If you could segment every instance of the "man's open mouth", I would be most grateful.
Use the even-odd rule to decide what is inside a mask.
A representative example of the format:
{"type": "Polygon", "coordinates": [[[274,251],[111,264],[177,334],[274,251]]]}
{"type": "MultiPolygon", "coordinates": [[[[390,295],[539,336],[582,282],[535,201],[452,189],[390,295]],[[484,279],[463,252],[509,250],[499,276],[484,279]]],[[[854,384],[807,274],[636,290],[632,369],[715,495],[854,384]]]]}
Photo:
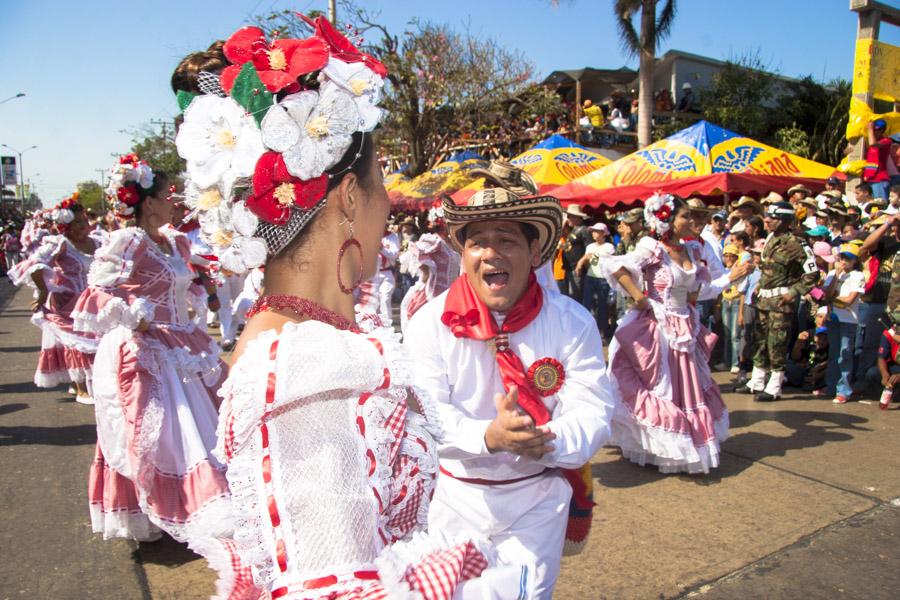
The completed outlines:
{"type": "Polygon", "coordinates": [[[504,271],[493,271],[484,273],[483,278],[488,287],[493,290],[501,289],[509,282],[509,273],[504,271]]]}

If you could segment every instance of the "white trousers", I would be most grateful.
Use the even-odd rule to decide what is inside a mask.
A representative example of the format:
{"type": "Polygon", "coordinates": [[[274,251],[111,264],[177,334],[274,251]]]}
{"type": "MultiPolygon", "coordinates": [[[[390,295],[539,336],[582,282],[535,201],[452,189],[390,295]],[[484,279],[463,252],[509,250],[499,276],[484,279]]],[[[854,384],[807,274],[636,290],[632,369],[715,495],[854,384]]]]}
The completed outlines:
{"type": "Polygon", "coordinates": [[[222,286],[217,288],[217,294],[220,304],[220,308],[218,312],[220,326],[220,330],[223,342],[235,340],[238,327],[243,322],[245,315],[238,316],[233,314],[234,309],[233,305],[242,291],[245,275],[228,275],[223,278],[224,282],[222,286]]]}
{"type": "Polygon", "coordinates": [[[533,584],[531,597],[541,600],[551,600],[554,586],[559,573],[572,488],[558,472],[517,483],[499,486],[488,486],[464,483],[445,475],[440,475],[429,513],[429,531],[442,531],[454,536],[465,535],[489,540],[495,546],[501,565],[527,565],[533,584]]]}

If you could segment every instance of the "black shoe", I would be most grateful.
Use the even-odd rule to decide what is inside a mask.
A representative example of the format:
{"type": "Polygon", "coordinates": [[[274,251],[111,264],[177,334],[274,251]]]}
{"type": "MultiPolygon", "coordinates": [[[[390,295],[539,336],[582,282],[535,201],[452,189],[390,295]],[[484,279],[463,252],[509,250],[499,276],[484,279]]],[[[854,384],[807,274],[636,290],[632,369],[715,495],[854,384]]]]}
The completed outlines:
{"type": "Polygon", "coordinates": [[[757,402],[770,402],[779,400],[781,396],[775,396],[768,393],[764,391],[762,391],[755,394],[754,399],[757,402]]]}
{"type": "Polygon", "coordinates": [[[733,391],[734,393],[745,394],[753,394],[757,393],[756,390],[751,389],[748,384],[749,384],[749,380],[740,385],[736,385],[733,391]]]}

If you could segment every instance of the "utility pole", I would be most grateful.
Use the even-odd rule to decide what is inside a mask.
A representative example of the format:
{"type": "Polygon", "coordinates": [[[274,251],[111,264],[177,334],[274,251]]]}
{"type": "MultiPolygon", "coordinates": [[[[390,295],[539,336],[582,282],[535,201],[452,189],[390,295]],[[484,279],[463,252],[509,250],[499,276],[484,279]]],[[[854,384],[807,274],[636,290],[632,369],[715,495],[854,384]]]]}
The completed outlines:
{"type": "Polygon", "coordinates": [[[328,18],[332,25],[337,26],[337,17],[336,0],[329,0],[328,9],[328,14],[329,12],[328,18]]]}
{"type": "Polygon", "coordinates": [[[95,173],[96,172],[100,174],[101,196],[101,206],[104,213],[107,211],[105,196],[105,179],[106,169],[95,169],[95,173]]]}

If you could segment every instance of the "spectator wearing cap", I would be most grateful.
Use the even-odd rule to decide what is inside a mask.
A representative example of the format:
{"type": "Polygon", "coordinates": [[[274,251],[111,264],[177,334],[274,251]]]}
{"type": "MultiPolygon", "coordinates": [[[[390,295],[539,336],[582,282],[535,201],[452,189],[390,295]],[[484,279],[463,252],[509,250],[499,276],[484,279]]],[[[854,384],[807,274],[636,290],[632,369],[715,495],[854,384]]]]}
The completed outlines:
{"type": "MultiPolygon", "coordinates": [[[[721,370],[729,369],[732,374],[739,374],[741,329],[738,325],[738,318],[742,297],[738,284],[733,283],[722,290],[721,311],[721,319],[723,335],[723,349],[721,370]]],[[[726,269],[732,269],[740,260],[741,251],[736,244],[726,244],[723,250],[723,263],[726,269]]],[[[739,232],[745,239],[747,234],[739,232]]]]}
{"type": "Polygon", "coordinates": [[[584,255],[588,244],[592,243],[592,237],[584,223],[588,216],[578,205],[572,204],[567,208],[566,213],[567,222],[572,228],[566,239],[563,254],[563,265],[566,275],[567,296],[580,301],[583,294],[581,278],[576,271],[577,264],[584,255]]]}
{"type": "Polygon", "coordinates": [[[886,305],[891,288],[892,274],[897,252],[900,248],[900,216],[895,215],[886,217],[881,225],[874,229],[866,238],[859,251],[859,262],[866,262],[867,284],[859,311],[859,329],[856,347],[856,367],[855,376],[857,381],[863,382],[867,373],[875,366],[877,348],[884,328],[883,321],[886,314],[886,305]]]}
{"type": "Polygon", "coordinates": [[[608,242],[609,232],[607,225],[599,222],[591,225],[588,229],[592,236],[593,242],[587,246],[584,256],[580,259],[576,268],[579,274],[584,275],[582,304],[593,314],[605,344],[610,341],[613,333],[609,318],[610,314],[609,308],[611,293],[611,289],[608,282],[600,270],[600,261],[605,257],[614,255],[615,250],[612,244],[608,242]]]}
{"type": "Polygon", "coordinates": [[[826,394],[825,378],[828,364],[829,354],[827,327],[828,308],[823,306],[817,310],[814,321],[814,326],[799,333],[789,356],[786,369],[786,378],[790,385],[812,392],[815,396],[821,396],[826,394]]]}
{"type": "Polygon", "coordinates": [[[859,319],[859,298],[865,291],[865,277],[859,268],[859,248],[853,244],[843,244],[840,249],[840,254],[831,273],[827,277],[824,285],[825,293],[825,300],[831,307],[828,325],[828,334],[830,353],[826,377],[827,394],[834,394],[834,403],[841,404],[848,402],[852,394],[851,381],[853,373],[853,358],[859,319]]]}
{"type": "Polygon", "coordinates": [[[739,306],[738,321],[738,326],[741,330],[741,338],[739,360],[740,369],[735,388],[739,388],[748,381],[748,374],[752,367],[753,336],[755,327],[756,312],[753,297],[760,278],[760,271],[761,255],[765,246],[765,239],[756,239],[749,248],[755,269],[737,286],[743,300],[739,306]]]}
{"type": "Polygon", "coordinates": [[[696,102],[691,83],[686,82],[682,84],[682,96],[676,108],[676,111],[681,112],[693,112],[695,109],[695,104],[696,102]]]}
{"type": "Polygon", "coordinates": [[[886,201],[888,197],[888,188],[891,176],[888,166],[890,159],[890,151],[892,140],[885,135],[887,124],[884,119],[879,118],[869,122],[867,129],[867,137],[868,147],[866,155],[866,161],[876,166],[864,168],[863,173],[863,181],[871,185],[872,196],[886,201]]]}
{"type": "Polygon", "coordinates": [[[643,208],[635,208],[629,210],[621,215],[619,219],[624,226],[621,232],[621,238],[616,248],[616,255],[624,255],[634,250],[641,238],[647,234],[644,228],[643,213],[643,208]]]}
{"type": "Polygon", "coordinates": [[[727,237],[726,222],[726,218],[724,212],[709,212],[708,222],[699,236],[715,251],[718,258],[722,261],[722,250],[725,245],[725,238],[727,237]]]}

